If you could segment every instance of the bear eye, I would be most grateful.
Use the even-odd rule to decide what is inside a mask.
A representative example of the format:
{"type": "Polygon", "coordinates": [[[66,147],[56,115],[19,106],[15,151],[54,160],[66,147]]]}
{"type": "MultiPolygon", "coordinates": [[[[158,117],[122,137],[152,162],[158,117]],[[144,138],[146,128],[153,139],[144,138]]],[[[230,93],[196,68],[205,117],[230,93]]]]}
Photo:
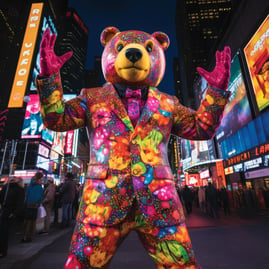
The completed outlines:
{"type": "Polygon", "coordinates": [[[122,44],[118,44],[117,47],[117,51],[120,52],[123,48],[124,46],[122,44]]]}
{"type": "Polygon", "coordinates": [[[146,41],[145,48],[147,51],[147,52],[151,53],[153,49],[154,44],[153,43],[151,40],[147,40],[149,41],[146,41]]]}
{"type": "Polygon", "coordinates": [[[152,52],[152,45],[150,44],[149,43],[146,47],[146,49],[149,53],[152,52]]]}

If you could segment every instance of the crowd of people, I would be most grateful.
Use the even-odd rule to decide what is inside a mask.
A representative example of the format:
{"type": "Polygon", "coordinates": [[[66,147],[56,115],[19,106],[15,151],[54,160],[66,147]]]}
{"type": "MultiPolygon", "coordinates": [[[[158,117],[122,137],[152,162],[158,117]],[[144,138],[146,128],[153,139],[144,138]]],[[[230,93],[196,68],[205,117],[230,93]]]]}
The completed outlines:
{"type": "Polygon", "coordinates": [[[0,207],[1,211],[0,220],[0,258],[7,256],[8,252],[9,233],[12,232],[22,235],[21,243],[28,243],[32,241],[36,234],[37,220],[42,217],[42,221],[44,221],[43,229],[38,234],[49,234],[51,226],[56,225],[56,227],[63,228],[70,226],[73,219],[75,219],[82,188],[76,181],[72,173],[66,173],[64,182],[56,186],[52,177],[45,180],[42,172],[37,172],[31,180],[29,185],[24,184],[23,178],[11,176],[6,182],[0,192],[0,207]],[[43,216],[40,216],[41,205],[45,213],[43,216]]]}
{"type": "Polygon", "coordinates": [[[247,217],[253,215],[258,212],[264,210],[269,210],[269,189],[263,188],[256,189],[245,186],[240,186],[237,188],[232,190],[227,190],[227,188],[221,188],[217,189],[213,183],[209,182],[208,185],[199,187],[185,186],[181,189],[178,188],[178,194],[184,207],[186,215],[191,215],[193,205],[195,205],[204,213],[209,216],[213,218],[220,218],[220,212],[222,211],[225,216],[231,215],[232,211],[241,216],[247,217]]]}

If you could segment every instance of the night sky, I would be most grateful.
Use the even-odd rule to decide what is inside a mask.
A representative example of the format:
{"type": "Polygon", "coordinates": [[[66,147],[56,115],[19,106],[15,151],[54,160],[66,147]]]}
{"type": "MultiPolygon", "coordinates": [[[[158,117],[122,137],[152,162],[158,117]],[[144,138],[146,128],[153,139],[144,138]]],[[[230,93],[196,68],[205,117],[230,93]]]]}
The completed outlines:
{"type": "Polygon", "coordinates": [[[99,0],[95,1],[83,0],[69,0],[69,6],[74,8],[83,21],[88,27],[89,31],[88,46],[86,69],[93,69],[94,59],[95,56],[101,56],[103,49],[103,47],[100,42],[100,35],[103,29],[109,26],[116,26],[120,31],[133,30],[141,30],[149,33],[150,34],[157,31],[165,32],[170,37],[170,47],[165,51],[166,61],[166,71],[162,80],[158,87],[159,90],[171,94],[175,94],[173,78],[173,58],[178,56],[175,29],[176,0],[159,1],[153,0],[137,0],[133,1],[119,0],[99,0]]]}

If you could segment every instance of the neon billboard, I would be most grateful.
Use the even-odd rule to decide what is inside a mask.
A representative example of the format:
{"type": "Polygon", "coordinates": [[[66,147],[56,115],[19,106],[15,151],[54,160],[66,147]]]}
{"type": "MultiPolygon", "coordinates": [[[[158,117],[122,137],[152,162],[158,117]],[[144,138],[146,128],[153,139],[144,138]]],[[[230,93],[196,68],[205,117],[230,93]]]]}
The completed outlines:
{"type": "Polygon", "coordinates": [[[16,70],[10,95],[9,103],[8,104],[8,108],[19,108],[23,107],[23,100],[25,93],[27,85],[33,57],[37,39],[40,22],[42,14],[43,7],[43,3],[33,3],[30,12],[27,24],[20,54],[16,70]]]}
{"type": "Polygon", "coordinates": [[[265,108],[269,106],[269,14],[260,26],[251,39],[245,47],[244,52],[253,88],[256,100],[259,111],[261,111],[265,108]]]}

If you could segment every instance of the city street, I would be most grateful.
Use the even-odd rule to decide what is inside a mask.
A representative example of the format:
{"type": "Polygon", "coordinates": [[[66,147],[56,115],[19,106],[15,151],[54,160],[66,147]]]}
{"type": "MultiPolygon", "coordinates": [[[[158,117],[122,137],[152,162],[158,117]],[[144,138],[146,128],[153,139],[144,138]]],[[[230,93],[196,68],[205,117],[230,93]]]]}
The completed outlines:
{"type": "MultiPolygon", "coordinates": [[[[228,216],[221,215],[221,219],[212,219],[200,213],[199,209],[194,208],[194,212],[187,218],[187,224],[189,228],[190,234],[196,254],[198,260],[203,269],[269,269],[268,243],[269,239],[269,218],[266,216],[257,216],[250,218],[240,218],[236,215],[228,216]]],[[[32,248],[33,254],[26,259],[16,263],[9,267],[2,267],[4,260],[0,261],[0,267],[4,269],[37,269],[46,269],[50,268],[57,269],[62,269],[66,258],[72,233],[71,229],[64,231],[60,230],[63,234],[45,246],[45,243],[49,236],[37,236],[35,241],[44,242],[44,245],[39,252],[34,253],[32,248]]],[[[141,268],[153,269],[155,266],[141,245],[135,233],[131,233],[123,243],[116,254],[111,263],[110,269],[130,269],[141,268]]]]}

